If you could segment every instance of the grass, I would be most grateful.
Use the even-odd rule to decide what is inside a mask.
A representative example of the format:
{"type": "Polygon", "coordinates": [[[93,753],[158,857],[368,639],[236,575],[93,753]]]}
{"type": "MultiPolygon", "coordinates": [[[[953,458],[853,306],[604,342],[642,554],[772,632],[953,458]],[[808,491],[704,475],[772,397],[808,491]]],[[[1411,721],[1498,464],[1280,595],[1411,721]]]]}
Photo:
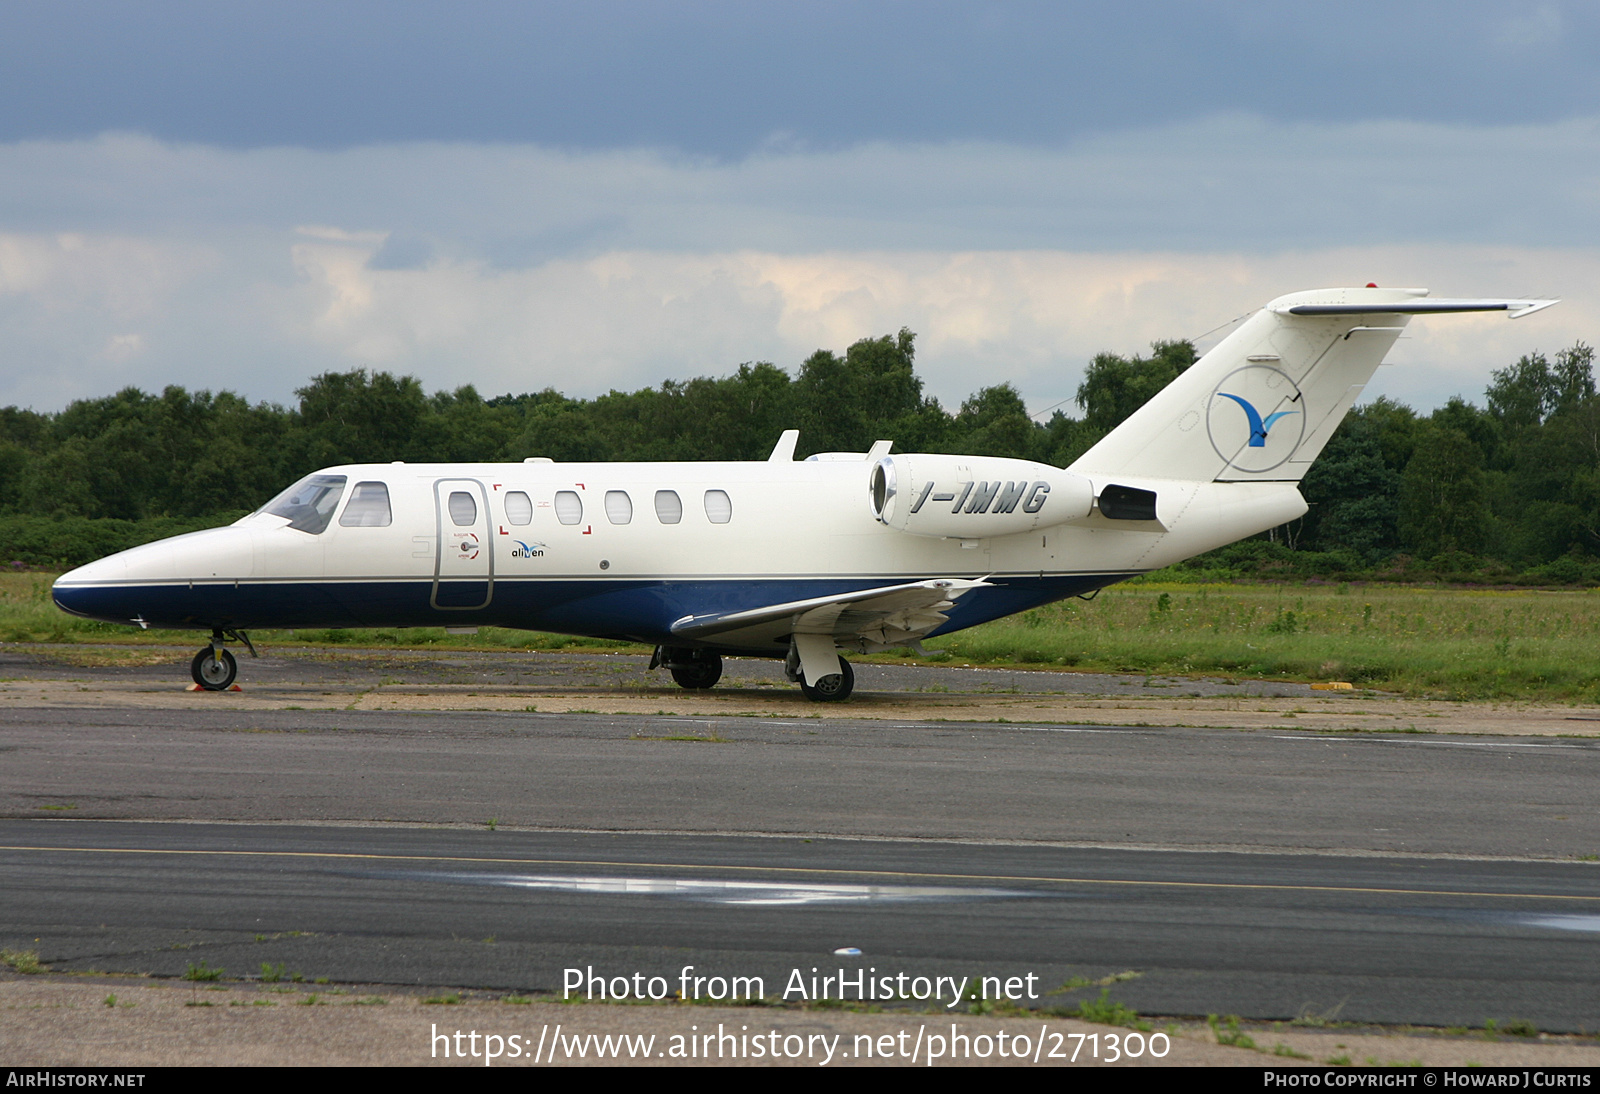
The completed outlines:
{"type": "Polygon", "coordinates": [[[1098,999],[1081,1001],[1076,1009],[1074,1016],[1091,1023],[1124,1027],[1148,1032],[1151,1028],[1149,1023],[1141,1021],[1138,1014],[1120,1002],[1109,999],[1109,988],[1102,988],[1098,999]]]}
{"type": "Polygon", "coordinates": [[[1517,1037],[1534,1038],[1538,1037],[1538,1028],[1528,1019],[1512,1018],[1502,1025],[1495,1019],[1486,1020],[1482,1036],[1488,1040],[1497,1040],[1499,1033],[1517,1037]]]}
{"type": "Polygon", "coordinates": [[[1218,1044],[1249,1049],[1259,1049],[1252,1037],[1240,1029],[1240,1020],[1238,1016],[1228,1016],[1220,1021],[1217,1015],[1210,1015],[1207,1020],[1218,1044]]]}
{"type": "Polygon", "coordinates": [[[33,975],[48,971],[48,967],[40,962],[38,951],[17,951],[0,949],[0,962],[8,966],[18,973],[33,975]]]}
{"type": "MultiPolygon", "coordinates": [[[[1466,699],[1600,700],[1600,663],[1591,654],[1600,635],[1600,591],[1456,588],[1381,584],[1191,584],[1138,580],[1105,589],[1093,601],[1067,600],[927,642],[931,662],[1056,668],[1153,675],[1220,675],[1233,678],[1340,681],[1411,695],[1466,699]]],[[[0,573],[0,641],[141,645],[200,644],[198,632],[150,630],[77,619],[58,611],[48,599],[52,573],[0,573]]],[[[366,647],[537,650],[588,649],[646,652],[645,646],[484,626],[476,635],[447,635],[443,628],[252,632],[267,647],[366,647]]],[[[909,649],[870,658],[899,662],[916,657],[909,649]]],[[[116,657],[149,657],[156,652],[130,650],[116,657]]]]}
{"type": "Polygon", "coordinates": [[[207,962],[203,960],[197,964],[191,962],[181,979],[192,981],[218,981],[225,975],[225,969],[208,967],[207,962]]]}
{"type": "Polygon", "coordinates": [[[1001,664],[1176,676],[1203,674],[1240,678],[1344,682],[1407,694],[1464,699],[1600,700],[1600,667],[1591,654],[1600,635],[1600,590],[1510,591],[1424,587],[1255,584],[1195,585],[1143,583],[1109,587],[1092,601],[1070,600],[1026,612],[926,643],[937,662],[968,664],[1001,664]]]}

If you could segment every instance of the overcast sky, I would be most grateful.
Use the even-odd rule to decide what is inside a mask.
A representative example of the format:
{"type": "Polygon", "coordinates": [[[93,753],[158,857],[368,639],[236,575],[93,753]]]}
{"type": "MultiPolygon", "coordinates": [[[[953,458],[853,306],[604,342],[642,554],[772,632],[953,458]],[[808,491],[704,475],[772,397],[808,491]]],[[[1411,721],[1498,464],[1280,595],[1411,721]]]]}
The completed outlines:
{"type": "Polygon", "coordinates": [[[1370,388],[1427,409],[1458,393],[1480,401],[1490,370],[1600,333],[1600,5],[1572,3],[1246,3],[357,3],[113,3],[0,3],[0,402],[49,410],[128,385],[224,388],[283,403],[314,373],[365,366],[418,375],[430,390],[472,383],[485,394],[555,387],[577,396],[725,372],[754,359],[794,368],[810,351],[911,327],[930,390],[950,406],[985,384],[1013,382],[1036,412],[1070,397],[1095,351],[1139,352],[1157,337],[1198,337],[1285,292],[1334,284],[1426,285],[1439,295],[1554,294],[1566,302],[1520,322],[1484,317],[1417,321],[1370,388]]]}

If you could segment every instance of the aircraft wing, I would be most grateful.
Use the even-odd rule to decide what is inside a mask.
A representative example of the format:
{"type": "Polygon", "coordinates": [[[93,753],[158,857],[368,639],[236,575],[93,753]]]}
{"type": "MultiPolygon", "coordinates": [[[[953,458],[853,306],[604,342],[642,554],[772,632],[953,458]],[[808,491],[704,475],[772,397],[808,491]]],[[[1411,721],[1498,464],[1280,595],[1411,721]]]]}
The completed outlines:
{"type": "Polygon", "coordinates": [[[720,644],[764,647],[793,634],[829,635],[841,646],[866,652],[911,643],[926,635],[948,620],[944,612],[953,606],[955,599],[972,589],[990,584],[984,580],[936,579],[789,602],[734,612],[685,616],[671,625],[672,633],[688,640],[715,640],[720,644]]]}

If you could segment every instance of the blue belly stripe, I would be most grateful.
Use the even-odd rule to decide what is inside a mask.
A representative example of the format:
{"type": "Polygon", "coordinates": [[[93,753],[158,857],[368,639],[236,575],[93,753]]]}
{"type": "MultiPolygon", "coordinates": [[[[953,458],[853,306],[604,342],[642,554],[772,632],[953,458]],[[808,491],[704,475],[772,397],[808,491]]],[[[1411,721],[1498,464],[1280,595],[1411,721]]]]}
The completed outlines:
{"type": "MultiPolygon", "coordinates": [[[[919,578],[910,574],[857,578],[682,580],[644,579],[495,581],[491,603],[480,609],[439,610],[430,603],[434,589],[430,580],[357,581],[69,586],[53,589],[56,604],[72,614],[117,623],[143,622],[162,629],[273,629],[465,626],[486,625],[587,636],[632,638],[647,643],[672,643],[670,624],[685,615],[748,610],[779,603],[863,590],[919,578]]],[[[1128,574],[991,577],[992,586],[970,590],[948,611],[949,621],[933,633],[946,634],[1124,580],[1128,574]]],[[[466,582],[475,586],[440,598],[442,604],[482,602],[484,584],[466,582]]]]}

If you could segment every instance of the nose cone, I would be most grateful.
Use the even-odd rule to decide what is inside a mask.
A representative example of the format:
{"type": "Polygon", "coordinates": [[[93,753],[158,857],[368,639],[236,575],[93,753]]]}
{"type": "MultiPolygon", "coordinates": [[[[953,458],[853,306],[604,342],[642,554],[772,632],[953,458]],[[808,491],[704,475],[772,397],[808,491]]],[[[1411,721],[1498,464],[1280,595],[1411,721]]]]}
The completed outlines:
{"type": "Polygon", "coordinates": [[[131,622],[133,617],[121,615],[117,586],[104,584],[96,579],[107,573],[109,568],[103,566],[104,560],[63,574],[52,587],[52,600],[61,611],[78,616],[115,622],[131,622]]]}
{"type": "Polygon", "coordinates": [[[51,590],[55,605],[72,614],[117,623],[196,626],[192,604],[184,603],[201,583],[233,582],[250,577],[254,571],[253,540],[250,530],[233,526],[183,535],[132,548],[62,574],[51,590]]]}

